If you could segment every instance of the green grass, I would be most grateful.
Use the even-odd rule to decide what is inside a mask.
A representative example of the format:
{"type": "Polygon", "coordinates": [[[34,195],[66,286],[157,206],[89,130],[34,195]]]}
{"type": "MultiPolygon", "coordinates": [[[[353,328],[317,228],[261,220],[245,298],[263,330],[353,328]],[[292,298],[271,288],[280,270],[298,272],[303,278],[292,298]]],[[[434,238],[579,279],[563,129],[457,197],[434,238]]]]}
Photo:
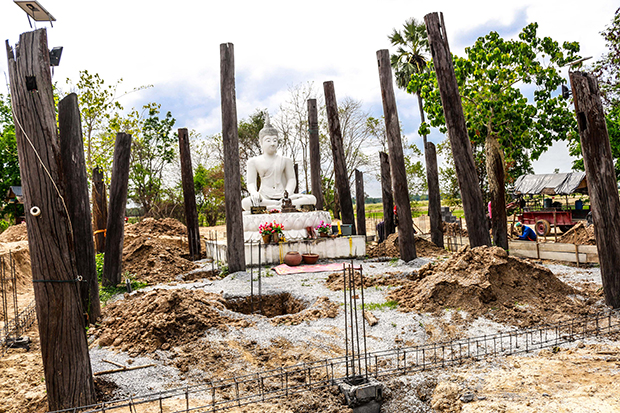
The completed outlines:
{"type": "Polygon", "coordinates": [[[383,303],[370,303],[364,304],[364,309],[367,310],[371,311],[375,310],[379,310],[384,311],[382,310],[388,309],[392,310],[396,308],[398,306],[398,302],[396,301],[390,300],[383,303]]]}
{"type": "MultiPolygon", "coordinates": [[[[99,292],[101,305],[105,306],[110,299],[114,296],[118,294],[124,294],[127,290],[125,284],[120,284],[116,286],[100,286],[100,290],[99,292]]],[[[131,280],[130,281],[132,291],[144,288],[148,286],[148,283],[143,281],[138,281],[134,279],[132,274],[129,273],[125,273],[123,278],[131,280]]]]}

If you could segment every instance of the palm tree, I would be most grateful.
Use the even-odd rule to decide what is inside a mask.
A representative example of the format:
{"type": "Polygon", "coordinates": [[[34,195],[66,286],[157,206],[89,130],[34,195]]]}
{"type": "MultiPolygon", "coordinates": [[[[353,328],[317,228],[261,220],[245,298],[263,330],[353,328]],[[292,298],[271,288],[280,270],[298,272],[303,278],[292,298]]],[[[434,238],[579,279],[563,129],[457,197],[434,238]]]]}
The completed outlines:
{"type": "MultiPolygon", "coordinates": [[[[395,74],[396,83],[399,88],[406,90],[413,73],[421,73],[426,70],[429,53],[429,44],[425,24],[418,21],[414,18],[410,18],[404,23],[402,32],[395,29],[388,38],[393,46],[397,46],[396,54],[391,55],[390,62],[395,74]]],[[[427,142],[427,136],[423,135],[427,180],[429,192],[429,215],[431,223],[431,239],[438,247],[443,247],[443,233],[441,227],[441,219],[440,210],[441,200],[439,188],[436,153],[434,144],[427,142]]],[[[422,99],[418,90],[415,91],[418,100],[421,122],[425,122],[422,99]]]]}

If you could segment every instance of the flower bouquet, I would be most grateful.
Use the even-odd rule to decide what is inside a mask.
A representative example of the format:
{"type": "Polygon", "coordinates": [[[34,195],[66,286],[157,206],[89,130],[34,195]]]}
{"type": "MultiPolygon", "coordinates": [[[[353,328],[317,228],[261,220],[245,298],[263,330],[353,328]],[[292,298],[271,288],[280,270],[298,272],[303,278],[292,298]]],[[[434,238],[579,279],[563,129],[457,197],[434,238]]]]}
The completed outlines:
{"type": "Polygon", "coordinates": [[[263,238],[263,242],[266,244],[270,243],[272,239],[276,242],[280,239],[284,229],[283,225],[274,222],[272,223],[266,223],[262,225],[259,225],[259,232],[263,238]]]}
{"type": "Polygon", "coordinates": [[[323,221],[321,221],[321,222],[316,228],[317,231],[321,237],[326,237],[328,236],[330,231],[331,231],[331,225],[328,224],[323,221]]]}

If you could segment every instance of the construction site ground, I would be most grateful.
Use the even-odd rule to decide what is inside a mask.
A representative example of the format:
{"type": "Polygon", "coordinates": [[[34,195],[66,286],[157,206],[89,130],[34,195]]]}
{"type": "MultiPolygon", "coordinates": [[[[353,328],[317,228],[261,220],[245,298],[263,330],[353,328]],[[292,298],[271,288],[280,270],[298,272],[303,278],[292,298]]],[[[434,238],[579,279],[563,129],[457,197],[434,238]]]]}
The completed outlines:
{"type": "MultiPolygon", "coordinates": [[[[95,377],[100,401],[145,394],[222,378],[345,355],[342,276],[341,272],[279,275],[263,266],[260,279],[262,314],[250,314],[250,306],[259,311],[258,296],[252,304],[249,297],[252,284],[258,295],[258,268],[220,277],[210,269],[218,266],[206,261],[192,262],[183,257],[188,253],[183,225],[173,220],[147,220],[126,227],[123,270],[137,280],[147,282],[149,287],[111,299],[103,309],[103,318],[88,329],[93,373],[116,368],[112,362],[128,366],[155,365],[151,367],[95,377]]],[[[366,307],[379,323],[366,325],[368,352],[470,337],[476,337],[559,322],[605,310],[600,272],[597,266],[580,267],[513,258],[500,248],[484,247],[451,253],[417,238],[418,258],[408,264],[398,259],[398,236],[392,235],[381,245],[369,245],[367,259],[355,259],[352,264],[363,267],[366,307]]],[[[553,348],[513,356],[485,358],[462,365],[385,379],[385,400],[381,412],[620,412],[620,336],[589,337],[553,348]]],[[[45,386],[36,324],[26,333],[32,340],[30,351],[10,348],[0,360],[0,412],[46,412],[45,386]]],[[[349,412],[338,392],[331,388],[253,405],[230,411],[245,412],[349,412]]],[[[25,226],[12,227],[0,235],[0,254],[6,257],[9,250],[13,253],[18,281],[18,304],[22,309],[34,298],[25,226]]],[[[200,229],[205,238],[218,231],[218,238],[224,238],[225,227],[200,229]]]]}

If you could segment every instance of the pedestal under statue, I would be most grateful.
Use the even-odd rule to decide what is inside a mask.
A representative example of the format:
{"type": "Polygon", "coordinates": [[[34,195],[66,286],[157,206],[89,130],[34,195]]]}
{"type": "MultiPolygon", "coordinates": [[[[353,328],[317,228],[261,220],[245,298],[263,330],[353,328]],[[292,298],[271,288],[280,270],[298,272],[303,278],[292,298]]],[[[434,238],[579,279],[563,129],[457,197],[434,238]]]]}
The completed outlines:
{"type": "Polygon", "coordinates": [[[278,132],[270,123],[269,115],[267,114],[264,128],[259,133],[259,138],[262,154],[249,159],[247,163],[247,186],[250,196],[242,199],[242,209],[249,212],[252,206],[265,206],[268,210],[275,209],[280,210],[285,191],[289,193],[293,206],[298,208],[302,205],[316,205],[316,197],[308,194],[295,194],[296,180],[293,163],[291,159],[277,154],[278,140],[278,132]],[[260,176],[261,182],[260,188],[257,188],[257,176],[260,176]]]}

